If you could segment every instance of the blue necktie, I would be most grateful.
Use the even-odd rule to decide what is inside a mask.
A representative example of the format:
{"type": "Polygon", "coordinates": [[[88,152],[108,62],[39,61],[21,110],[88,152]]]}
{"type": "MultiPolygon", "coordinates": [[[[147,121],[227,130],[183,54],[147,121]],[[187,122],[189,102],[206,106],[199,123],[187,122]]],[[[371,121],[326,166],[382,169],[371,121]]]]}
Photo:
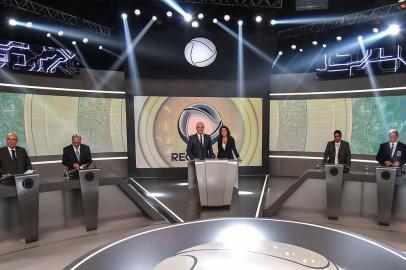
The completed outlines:
{"type": "Polygon", "coordinates": [[[78,162],[80,162],[80,154],[78,149],[76,148],[75,147],[75,152],[77,159],[78,162]]]}
{"type": "Polygon", "coordinates": [[[14,170],[17,170],[17,161],[16,152],[13,148],[13,150],[11,150],[12,154],[12,159],[14,170]]]}

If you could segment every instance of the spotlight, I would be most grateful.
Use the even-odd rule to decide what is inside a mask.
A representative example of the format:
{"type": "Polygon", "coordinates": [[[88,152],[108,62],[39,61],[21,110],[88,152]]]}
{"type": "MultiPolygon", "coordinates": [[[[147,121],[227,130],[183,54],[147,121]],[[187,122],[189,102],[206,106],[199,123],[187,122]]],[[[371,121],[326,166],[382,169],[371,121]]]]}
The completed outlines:
{"type": "Polygon", "coordinates": [[[263,22],[262,21],[262,17],[260,16],[256,16],[256,18],[255,19],[257,23],[263,22]]]}
{"type": "Polygon", "coordinates": [[[292,46],[291,44],[291,49],[294,50],[296,50],[297,47],[294,43],[292,46]]]}
{"type": "Polygon", "coordinates": [[[192,23],[192,27],[195,28],[199,27],[199,23],[197,21],[193,21],[192,23]]]}
{"type": "Polygon", "coordinates": [[[328,46],[325,44],[323,44],[322,47],[325,48],[328,46]]]}
{"type": "Polygon", "coordinates": [[[312,45],[314,46],[317,46],[318,44],[318,42],[316,41],[312,41],[312,45]]]}
{"type": "Polygon", "coordinates": [[[72,41],[72,45],[76,45],[78,43],[76,41],[72,41]]]}
{"type": "Polygon", "coordinates": [[[203,13],[199,13],[198,16],[199,19],[203,19],[204,18],[204,14],[203,13]]]}
{"type": "Polygon", "coordinates": [[[157,19],[157,16],[152,16],[152,20],[155,21],[157,21],[158,17],[157,19]]]}
{"type": "Polygon", "coordinates": [[[166,13],[167,17],[172,17],[172,15],[173,15],[171,11],[169,11],[166,13]]]}
{"type": "Polygon", "coordinates": [[[342,39],[342,37],[341,36],[337,36],[336,39],[337,41],[341,41],[342,39]]]}
{"type": "Polygon", "coordinates": [[[26,25],[27,28],[31,28],[33,26],[32,22],[27,22],[26,25]]]}
{"type": "Polygon", "coordinates": [[[17,25],[17,21],[15,19],[11,19],[7,22],[9,22],[9,25],[13,26],[17,25]]]}
{"type": "Polygon", "coordinates": [[[190,22],[192,19],[192,15],[187,13],[184,15],[184,20],[188,22],[190,22]]]}
{"type": "Polygon", "coordinates": [[[303,52],[303,49],[301,48],[298,50],[301,52],[303,52]]]}
{"type": "Polygon", "coordinates": [[[63,31],[59,31],[58,34],[58,36],[63,36],[64,32],[63,31]]]}
{"type": "Polygon", "coordinates": [[[85,43],[88,43],[89,40],[87,39],[89,38],[83,38],[82,42],[83,40],[83,43],[87,44],[85,43]]]}
{"type": "Polygon", "coordinates": [[[400,30],[400,29],[399,25],[395,24],[393,24],[389,26],[388,31],[390,35],[395,35],[399,34],[400,30]]]}
{"type": "Polygon", "coordinates": [[[103,48],[103,46],[101,44],[98,48],[100,49],[98,50],[102,50],[103,48]]]}
{"type": "Polygon", "coordinates": [[[363,35],[362,37],[361,35],[357,37],[358,42],[359,41],[362,41],[363,39],[363,35]]]}
{"type": "Polygon", "coordinates": [[[279,51],[278,53],[280,56],[283,55],[283,51],[279,51]]]}
{"type": "Polygon", "coordinates": [[[136,10],[134,12],[136,16],[139,16],[141,13],[142,12],[138,9],[134,9],[136,10]]]}
{"type": "Polygon", "coordinates": [[[225,21],[229,21],[230,20],[230,16],[229,15],[225,15],[224,18],[225,21]]]}
{"type": "Polygon", "coordinates": [[[241,26],[243,25],[243,21],[242,20],[238,20],[238,25],[241,26]]]}
{"type": "Polygon", "coordinates": [[[375,29],[374,27],[372,31],[375,33],[378,33],[379,31],[379,29],[375,27],[375,29]]]}
{"type": "Polygon", "coordinates": [[[48,38],[51,37],[51,33],[47,33],[47,35],[46,35],[48,38]]]}
{"type": "Polygon", "coordinates": [[[213,20],[213,24],[214,22],[216,24],[218,21],[215,17],[213,20]]]}
{"type": "Polygon", "coordinates": [[[276,23],[276,19],[275,21],[274,19],[270,21],[271,26],[272,25],[275,25],[276,23]]]}
{"type": "Polygon", "coordinates": [[[126,20],[127,18],[127,14],[126,13],[122,13],[121,16],[123,20],[126,20]]]}

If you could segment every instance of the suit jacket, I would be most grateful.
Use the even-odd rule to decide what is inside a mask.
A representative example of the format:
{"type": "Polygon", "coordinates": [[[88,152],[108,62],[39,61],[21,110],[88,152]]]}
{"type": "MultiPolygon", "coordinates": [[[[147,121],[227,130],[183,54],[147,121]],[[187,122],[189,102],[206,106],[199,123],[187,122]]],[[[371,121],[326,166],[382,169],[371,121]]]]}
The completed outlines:
{"type": "Polygon", "coordinates": [[[87,164],[92,162],[91,152],[89,146],[84,144],[80,144],[80,160],[78,161],[75,153],[73,145],[70,145],[63,148],[63,151],[62,164],[66,166],[70,170],[74,169],[73,166],[74,163],[78,163],[80,166],[84,164],[87,164]]]}
{"type": "Polygon", "coordinates": [[[228,139],[224,150],[223,148],[221,139],[218,140],[218,153],[217,158],[221,158],[234,159],[233,152],[236,158],[239,158],[239,154],[237,150],[235,145],[235,141],[233,137],[231,137],[229,138],[228,139]]]}
{"type": "Polygon", "coordinates": [[[7,146],[4,147],[0,148],[0,175],[9,174],[23,174],[24,172],[28,170],[32,170],[32,167],[30,159],[25,149],[21,147],[17,146],[15,147],[17,160],[17,167],[15,171],[14,167],[10,153],[7,146]]]}
{"type": "Polygon", "coordinates": [[[202,146],[199,139],[198,134],[195,134],[190,136],[188,142],[186,151],[190,159],[194,159],[197,158],[203,160],[207,158],[215,158],[215,156],[213,152],[211,139],[209,135],[205,134],[203,134],[204,138],[204,143],[202,148],[202,146]]]}
{"type": "Polygon", "coordinates": [[[379,148],[379,150],[376,156],[376,160],[380,163],[381,166],[384,166],[384,162],[387,161],[396,162],[397,160],[400,164],[400,168],[401,167],[405,164],[406,160],[406,145],[398,141],[393,157],[391,156],[390,147],[390,143],[388,142],[382,143],[379,148]]]}
{"type": "MultiPolygon", "coordinates": [[[[338,156],[338,163],[341,164],[346,164],[347,168],[351,167],[351,153],[349,144],[347,141],[341,140],[338,156]]],[[[323,163],[332,164],[336,163],[335,162],[335,153],[336,155],[335,141],[331,141],[327,143],[324,155],[323,163]]]]}

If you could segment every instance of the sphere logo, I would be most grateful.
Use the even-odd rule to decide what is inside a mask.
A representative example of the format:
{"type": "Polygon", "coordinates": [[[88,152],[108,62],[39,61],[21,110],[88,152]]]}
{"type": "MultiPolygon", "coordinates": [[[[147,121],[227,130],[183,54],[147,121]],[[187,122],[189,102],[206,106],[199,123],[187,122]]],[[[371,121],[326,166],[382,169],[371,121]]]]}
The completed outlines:
{"type": "Polygon", "coordinates": [[[200,103],[196,103],[189,106],[183,110],[179,118],[178,123],[178,131],[180,136],[185,143],[187,143],[190,136],[196,133],[196,124],[201,121],[204,125],[204,133],[209,134],[213,143],[217,141],[219,134],[219,130],[223,123],[220,114],[214,108],[209,105],[200,103]]]}
{"type": "Polygon", "coordinates": [[[193,38],[186,46],[184,52],[186,60],[192,65],[198,67],[204,67],[208,66],[213,63],[217,55],[217,51],[215,45],[209,40],[205,38],[193,38]]]}

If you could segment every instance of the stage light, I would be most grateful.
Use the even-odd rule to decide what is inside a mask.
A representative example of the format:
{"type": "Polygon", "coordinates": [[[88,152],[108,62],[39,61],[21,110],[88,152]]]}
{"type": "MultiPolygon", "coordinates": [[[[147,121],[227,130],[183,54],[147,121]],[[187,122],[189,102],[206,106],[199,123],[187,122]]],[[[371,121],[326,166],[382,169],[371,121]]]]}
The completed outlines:
{"type": "Polygon", "coordinates": [[[27,22],[26,25],[27,28],[31,28],[33,26],[32,22],[27,22]]]}
{"type": "Polygon", "coordinates": [[[134,9],[136,10],[134,12],[136,16],[139,16],[141,13],[142,12],[138,9],[134,9]]]}
{"type": "Polygon", "coordinates": [[[195,28],[199,27],[199,23],[197,21],[193,21],[192,23],[192,27],[195,28]]]}
{"type": "Polygon", "coordinates": [[[98,50],[102,50],[103,48],[103,46],[101,44],[98,48],[100,49],[98,50]]]}
{"type": "Polygon", "coordinates": [[[171,11],[169,11],[166,13],[167,17],[172,17],[172,15],[173,15],[171,11]]]}
{"type": "Polygon", "coordinates": [[[216,24],[218,21],[215,17],[213,20],[213,24],[214,22],[216,24]]]}
{"type": "Polygon", "coordinates": [[[127,15],[126,13],[122,13],[121,16],[123,20],[126,20],[128,16],[127,15]]]}
{"type": "Polygon", "coordinates": [[[359,35],[357,38],[358,41],[362,41],[363,40],[363,36],[359,35]]]}
{"type": "Polygon", "coordinates": [[[379,29],[375,27],[375,29],[374,27],[372,31],[375,33],[378,33],[379,31],[379,29]]]}
{"type": "Polygon", "coordinates": [[[203,13],[199,13],[198,16],[198,17],[201,21],[204,17],[204,14],[203,13]]]}
{"type": "Polygon", "coordinates": [[[263,22],[262,21],[262,17],[260,16],[256,16],[256,18],[255,19],[257,23],[263,22]]]}
{"type": "Polygon", "coordinates": [[[230,16],[229,15],[225,15],[224,18],[225,21],[229,21],[230,20],[230,16]]]}
{"type": "Polygon", "coordinates": [[[72,45],[76,45],[78,43],[76,41],[72,41],[72,45]]]}
{"type": "Polygon", "coordinates": [[[238,25],[241,26],[243,25],[243,21],[242,20],[238,20],[238,25]]]}
{"type": "Polygon", "coordinates": [[[188,13],[187,12],[184,16],[184,19],[186,22],[190,22],[192,19],[192,15],[188,13]]]}
{"type": "Polygon", "coordinates": [[[337,36],[336,39],[337,41],[341,41],[342,39],[342,37],[341,36],[337,36]]]}
{"type": "Polygon", "coordinates": [[[297,47],[294,43],[292,46],[291,44],[291,49],[294,50],[296,50],[297,47]]]}
{"type": "Polygon", "coordinates": [[[280,55],[283,55],[283,51],[279,51],[278,54],[278,55],[282,56],[280,55]]]}
{"type": "Polygon", "coordinates": [[[9,22],[9,25],[13,26],[17,25],[17,21],[15,19],[11,19],[7,22],[9,22]]]}
{"type": "Polygon", "coordinates": [[[328,46],[325,44],[323,44],[322,47],[325,48],[328,46]]]}
{"type": "Polygon", "coordinates": [[[64,32],[62,31],[58,31],[58,36],[63,36],[64,32]]]}
{"type": "Polygon", "coordinates": [[[301,48],[298,50],[301,52],[303,52],[303,49],[301,48]]]}
{"type": "Polygon", "coordinates": [[[157,21],[158,17],[157,19],[157,16],[152,16],[152,20],[155,21],[157,21]]]}
{"type": "Polygon", "coordinates": [[[318,44],[318,42],[316,41],[312,41],[312,45],[314,46],[317,46],[318,44]]]}
{"type": "Polygon", "coordinates": [[[399,25],[395,24],[393,24],[389,26],[388,31],[390,35],[395,35],[399,34],[400,30],[400,29],[399,25]]]}
{"type": "Polygon", "coordinates": [[[272,25],[275,25],[276,23],[276,19],[275,21],[274,19],[270,21],[271,26],[272,25]]]}
{"type": "Polygon", "coordinates": [[[88,43],[89,40],[87,39],[89,38],[83,38],[82,42],[83,40],[83,43],[87,44],[85,43],[88,43]]]}
{"type": "Polygon", "coordinates": [[[51,33],[47,33],[47,35],[46,35],[48,38],[51,37],[51,33]]]}

